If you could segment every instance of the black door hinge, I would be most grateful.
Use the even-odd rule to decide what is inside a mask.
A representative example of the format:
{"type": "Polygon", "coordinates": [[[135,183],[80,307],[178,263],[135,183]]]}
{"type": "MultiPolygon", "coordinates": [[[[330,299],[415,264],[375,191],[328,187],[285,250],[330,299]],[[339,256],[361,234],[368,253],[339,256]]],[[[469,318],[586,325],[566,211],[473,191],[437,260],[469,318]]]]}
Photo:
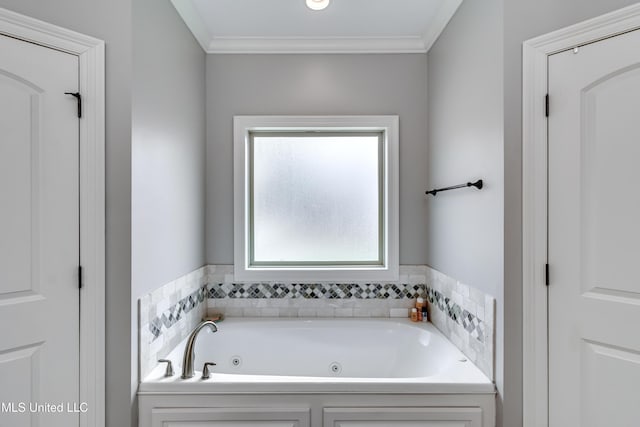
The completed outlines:
{"type": "Polygon", "coordinates": [[[82,266],[78,266],[78,287],[81,289],[83,286],[83,276],[82,272],[83,272],[82,266]]]}
{"type": "Polygon", "coordinates": [[[72,93],[70,92],[66,92],[65,95],[70,95],[76,98],[77,102],[77,112],[78,118],[81,118],[82,116],[82,100],[81,96],[79,92],[72,93]]]}
{"type": "Polygon", "coordinates": [[[549,286],[549,264],[545,264],[545,285],[548,286],[549,286]]]}
{"type": "Polygon", "coordinates": [[[549,117],[549,94],[546,94],[545,97],[545,117],[549,117]]]}

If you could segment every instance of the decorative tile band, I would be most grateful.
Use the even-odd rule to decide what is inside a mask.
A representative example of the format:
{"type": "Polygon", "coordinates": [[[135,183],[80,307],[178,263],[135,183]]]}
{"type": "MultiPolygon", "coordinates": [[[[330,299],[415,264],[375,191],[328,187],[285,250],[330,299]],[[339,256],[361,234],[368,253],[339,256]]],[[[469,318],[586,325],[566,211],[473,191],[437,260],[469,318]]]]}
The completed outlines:
{"type": "Polygon", "coordinates": [[[278,299],[289,298],[322,299],[412,299],[424,293],[424,285],[420,284],[368,284],[353,283],[349,284],[343,283],[313,283],[309,284],[287,283],[217,283],[209,285],[208,298],[212,299],[237,298],[269,298],[278,299]]]}
{"type": "Polygon", "coordinates": [[[450,297],[445,297],[442,293],[427,286],[427,301],[445,313],[450,319],[463,326],[466,331],[474,338],[483,343],[485,338],[484,335],[484,330],[485,326],[483,321],[476,316],[465,309],[461,308],[458,304],[453,302],[450,297]]]}
{"type": "Polygon", "coordinates": [[[207,289],[205,285],[179,301],[157,316],[150,320],[149,325],[149,330],[153,336],[153,340],[157,339],[162,332],[162,328],[169,329],[177,322],[183,318],[184,314],[188,313],[200,304],[204,302],[207,294],[207,289]]]}

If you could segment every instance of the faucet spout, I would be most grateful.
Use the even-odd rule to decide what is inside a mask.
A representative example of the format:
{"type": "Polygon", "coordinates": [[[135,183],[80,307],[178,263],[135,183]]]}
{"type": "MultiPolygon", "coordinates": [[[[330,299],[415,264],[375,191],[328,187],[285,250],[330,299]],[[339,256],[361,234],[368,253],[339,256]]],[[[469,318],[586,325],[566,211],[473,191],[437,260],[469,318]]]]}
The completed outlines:
{"type": "Polygon", "coordinates": [[[195,342],[198,335],[200,331],[206,327],[209,327],[213,332],[217,332],[217,325],[212,321],[207,320],[200,323],[193,331],[188,338],[183,357],[182,372],[181,379],[187,379],[191,378],[195,375],[194,372],[194,362],[195,356],[194,352],[195,342]]]}

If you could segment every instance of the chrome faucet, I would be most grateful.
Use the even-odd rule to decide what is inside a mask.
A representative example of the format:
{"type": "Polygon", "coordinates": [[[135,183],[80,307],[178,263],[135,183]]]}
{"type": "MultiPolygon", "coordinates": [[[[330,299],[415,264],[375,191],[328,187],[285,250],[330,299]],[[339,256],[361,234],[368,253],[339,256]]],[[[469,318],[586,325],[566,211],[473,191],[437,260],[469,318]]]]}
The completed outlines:
{"type": "Polygon", "coordinates": [[[196,339],[200,331],[207,326],[210,327],[213,332],[217,332],[217,325],[212,321],[208,320],[200,323],[194,330],[188,338],[183,358],[182,372],[181,379],[188,379],[194,377],[194,358],[195,360],[194,348],[196,339]]]}

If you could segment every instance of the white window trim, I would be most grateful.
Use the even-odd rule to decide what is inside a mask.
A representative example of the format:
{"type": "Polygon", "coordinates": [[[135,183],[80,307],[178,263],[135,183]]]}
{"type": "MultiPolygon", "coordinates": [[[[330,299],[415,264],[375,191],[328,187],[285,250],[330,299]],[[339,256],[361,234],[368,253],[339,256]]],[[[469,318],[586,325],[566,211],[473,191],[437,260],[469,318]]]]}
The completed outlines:
{"type": "Polygon", "coordinates": [[[398,116],[234,116],[234,277],[236,281],[276,280],[299,281],[394,281],[398,279],[399,247],[399,123],[398,116]],[[384,141],[386,178],[385,189],[386,196],[384,238],[386,245],[385,262],[384,266],[340,267],[335,266],[327,267],[248,267],[248,211],[249,183],[247,179],[249,132],[267,130],[292,131],[314,130],[337,131],[384,131],[384,141]]]}
{"type": "Polygon", "coordinates": [[[545,96],[547,92],[547,58],[555,53],[600,40],[640,28],[640,4],[636,4],[524,42],[523,48],[523,258],[522,284],[523,288],[523,422],[525,427],[547,427],[549,411],[548,402],[548,296],[545,281],[545,266],[547,259],[547,122],[544,112],[545,96]]]}
{"type": "Polygon", "coordinates": [[[88,404],[89,411],[79,415],[81,427],[101,427],[105,425],[105,110],[105,47],[103,41],[4,9],[0,7],[0,33],[9,36],[76,55],[79,60],[79,88],[83,98],[83,109],[80,124],[80,222],[81,250],[80,255],[85,285],[80,293],[81,304],[80,309],[80,379],[79,400],[88,404]]]}

